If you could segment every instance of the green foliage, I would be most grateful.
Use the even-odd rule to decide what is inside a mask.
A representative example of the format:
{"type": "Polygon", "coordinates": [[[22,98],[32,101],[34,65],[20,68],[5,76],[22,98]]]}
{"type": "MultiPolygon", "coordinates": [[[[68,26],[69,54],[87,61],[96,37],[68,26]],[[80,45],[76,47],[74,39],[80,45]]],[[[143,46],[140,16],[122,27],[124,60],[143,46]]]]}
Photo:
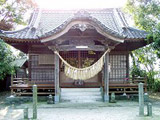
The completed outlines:
{"type": "Polygon", "coordinates": [[[148,82],[148,86],[150,90],[154,90],[154,91],[158,89],[157,84],[160,82],[156,82],[156,76],[159,74],[157,70],[156,72],[155,66],[156,66],[157,57],[154,50],[152,49],[152,45],[149,45],[143,48],[138,49],[134,51],[133,50],[131,55],[133,63],[131,70],[131,74],[132,76],[136,76],[147,77],[148,82]]]}
{"type": "Polygon", "coordinates": [[[130,74],[134,77],[138,77],[138,76],[142,77],[146,77],[146,71],[141,69],[139,66],[132,66],[130,72],[130,74]]]}
{"type": "Polygon", "coordinates": [[[135,56],[134,52],[130,52],[132,53],[130,54],[133,62],[133,64],[130,70],[130,74],[132,77],[136,77],[140,76],[141,77],[145,77],[146,75],[146,71],[141,69],[140,66],[140,65],[137,59],[137,56],[135,56]]]}
{"type": "MultiPolygon", "coordinates": [[[[0,0],[0,29],[4,30],[8,30],[15,29],[13,28],[17,25],[22,25],[26,24],[26,22],[24,18],[28,10],[32,10],[36,5],[31,1],[33,0],[0,0]]],[[[14,59],[14,57],[11,51],[9,46],[0,39],[0,80],[3,80],[6,76],[6,75],[10,74],[14,74],[15,69],[16,69],[11,63],[14,59]]],[[[22,53],[18,56],[25,56],[22,53]]]]}
{"type": "Polygon", "coordinates": [[[158,81],[157,80],[156,75],[159,74],[155,69],[155,62],[157,61],[157,57],[160,58],[160,15],[159,17],[160,9],[160,1],[158,0],[128,0],[125,10],[132,15],[133,18],[136,26],[139,28],[148,32],[148,35],[146,39],[148,43],[152,43],[151,42],[153,43],[143,48],[133,51],[132,54],[133,63],[132,72],[130,73],[139,75],[142,69],[143,70],[147,73],[146,74],[148,79],[149,88],[150,88],[157,91],[159,89],[160,91],[160,82],[158,81]],[[134,60],[133,58],[134,56],[134,60]],[[142,67],[143,65],[143,69],[142,67]]]}
{"type": "Polygon", "coordinates": [[[149,32],[155,32],[155,28],[157,29],[159,22],[160,5],[160,1],[158,0],[128,0],[126,5],[126,9],[125,10],[129,12],[133,17],[136,25],[137,26],[140,28],[149,32]]]}
{"type": "Polygon", "coordinates": [[[150,44],[151,40],[153,42],[152,46],[156,52],[155,52],[158,57],[160,58],[160,15],[159,17],[160,9],[160,1],[158,0],[128,0],[125,10],[130,13],[133,17],[135,22],[135,25],[139,28],[144,30],[148,32],[150,34],[147,36],[147,40],[150,44]]]}
{"type": "Polygon", "coordinates": [[[24,25],[26,24],[26,21],[24,19],[25,16],[27,11],[33,8],[35,7],[33,6],[37,6],[31,1],[33,0],[0,0],[0,15],[1,13],[0,20],[0,29],[7,30],[9,30],[15,27],[17,24],[24,25]]]}
{"type": "Polygon", "coordinates": [[[12,52],[10,50],[9,46],[0,39],[0,80],[3,80],[6,76],[6,75],[10,74],[14,74],[15,70],[14,66],[11,65],[11,63],[14,59],[13,55],[12,57],[12,52]]]}
{"type": "Polygon", "coordinates": [[[154,92],[158,92],[156,91],[160,92],[160,79],[157,78],[157,80],[156,78],[154,83],[152,84],[155,84],[151,86],[153,86],[152,90],[153,88],[154,92]]]}

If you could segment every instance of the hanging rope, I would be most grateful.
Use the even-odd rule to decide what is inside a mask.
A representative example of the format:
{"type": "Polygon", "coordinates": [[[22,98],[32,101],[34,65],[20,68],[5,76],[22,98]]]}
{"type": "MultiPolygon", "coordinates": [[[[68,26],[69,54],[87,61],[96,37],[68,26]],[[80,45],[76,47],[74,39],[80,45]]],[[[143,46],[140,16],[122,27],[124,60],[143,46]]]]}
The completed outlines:
{"type": "Polygon", "coordinates": [[[86,80],[91,78],[98,74],[102,69],[104,64],[104,58],[106,54],[106,53],[110,52],[110,51],[109,47],[108,50],[103,54],[99,60],[92,65],[88,67],[84,68],[77,68],[72,66],[60,56],[60,54],[56,51],[53,53],[57,54],[62,61],[64,63],[65,67],[64,71],[66,75],[67,76],[73,79],[78,80],[86,80]]]}

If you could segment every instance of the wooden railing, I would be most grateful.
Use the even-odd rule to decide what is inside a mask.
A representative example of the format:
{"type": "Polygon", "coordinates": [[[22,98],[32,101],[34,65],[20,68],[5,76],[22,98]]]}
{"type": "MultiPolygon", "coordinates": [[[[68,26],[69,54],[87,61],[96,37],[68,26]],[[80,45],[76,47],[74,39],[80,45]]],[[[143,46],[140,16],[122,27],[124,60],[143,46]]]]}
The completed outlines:
{"type": "MultiPolygon", "coordinates": [[[[144,83],[144,92],[147,92],[147,77],[132,77],[128,78],[119,78],[113,79],[113,82],[112,79],[110,79],[109,84],[109,91],[110,93],[114,92],[119,94],[120,93],[136,93],[137,95],[138,91],[138,84],[140,83],[144,83]]],[[[102,81],[102,85],[104,89],[104,81],[102,81]]]]}
{"type": "MultiPolygon", "coordinates": [[[[112,84],[135,84],[142,83],[147,84],[147,78],[145,77],[131,77],[129,78],[110,78],[109,83],[112,84]]],[[[102,84],[105,84],[103,82],[105,81],[102,81],[102,84]]]]}
{"type": "MultiPolygon", "coordinates": [[[[147,84],[147,78],[145,77],[133,77],[131,78],[124,78],[123,83],[124,84],[135,84],[142,83],[147,84]]],[[[34,81],[31,82],[31,80],[30,82],[28,78],[14,78],[12,75],[11,77],[11,86],[16,85],[24,84],[28,84],[33,82],[34,84],[34,81]]],[[[39,82],[41,82],[40,80],[39,82]]],[[[45,82],[47,82],[46,80],[45,82]]]]}
{"type": "MultiPolygon", "coordinates": [[[[32,87],[33,83],[31,82],[29,78],[14,78],[12,75],[11,78],[11,87],[10,85],[11,91],[11,95],[19,95],[17,96],[24,95],[32,95],[32,87]]],[[[38,95],[50,95],[50,94],[54,95],[54,85],[52,84],[37,84],[38,90],[37,88],[38,92],[38,95]]]]}
{"type": "Polygon", "coordinates": [[[24,84],[28,84],[29,81],[28,80],[30,79],[26,78],[14,78],[12,74],[11,79],[11,86],[16,85],[24,84]]]}
{"type": "Polygon", "coordinates": [[[147,77],[132,77],[134,78],[129,78],[130,83],[136,84],[141,83],[147,84],[147,77]]]}

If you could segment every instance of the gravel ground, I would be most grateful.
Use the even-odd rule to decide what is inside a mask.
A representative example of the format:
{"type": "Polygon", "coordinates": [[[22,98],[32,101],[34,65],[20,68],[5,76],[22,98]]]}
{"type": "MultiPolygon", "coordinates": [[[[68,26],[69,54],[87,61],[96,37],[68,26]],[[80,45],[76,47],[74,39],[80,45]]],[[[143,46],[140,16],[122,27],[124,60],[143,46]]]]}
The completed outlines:
{"type": "MultiPolygon", "coordinates": [[[[41,120],[160,120],[160,101],[155,99],[153,99],[153,116],[151,117],[146,116],[144,117],[139,117],[138,114],[138,110],[139,110],[138,106],[138,102],[130,101],[117,101],[117,103],[105,103],[101,102],[87,103],[67,103],[69,102],[56,104],[49,105],[44,102],[40,103],[38,103],[38,119],[41,120]]],[[[30,103],[24,104],[17,106],[5,106],[4,103],[4,99],[0,99],[0,120],[21,120],[23,117],[23,108],[27,106],[29,107],[29,116],[31,119],[32,115],[32,104],[30,103]]],[[[145,107],[145,115],[146,113],[146,105],[145,107]]]]}

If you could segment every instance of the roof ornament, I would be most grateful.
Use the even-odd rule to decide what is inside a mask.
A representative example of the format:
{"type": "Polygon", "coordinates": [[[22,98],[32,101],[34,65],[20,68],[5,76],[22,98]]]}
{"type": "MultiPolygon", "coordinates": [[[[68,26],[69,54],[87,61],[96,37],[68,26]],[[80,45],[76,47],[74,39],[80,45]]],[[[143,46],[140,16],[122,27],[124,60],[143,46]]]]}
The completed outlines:
{"type": "Polygon", "coordinates": [[[87,25],[85,24],[78,24],[80,30],[83,32],[87,29],[87,25]]]}
{"type": "Polygon", "coordinates": [[[38,29],[40,23],[40,18],[41,18],[42,10],[41,9],[39,9],[36,11],[37,12],[34,19],[35,19],[33,25],[31,26],[31,30],[35,31],[36,29],[38,29]],[[38,12],[37,11],[38,11],[38,12]]]}
{"type": "Polygon", "coordinates": [[[74,14],[75,18],[88,18],[90,15],[90,13],[85,10],[80,10],[78,11],[74,14]]]}
{"type": "MultiPolygon", "coordinates": [[[[89,29],[95,29],[92,25],[86,24],[81,25],[83,24],[76,24],[72,26],[72,29],[80,29],[80,27],[89,29]],[[82,27],[82,26],[83,26],[84,27],[82,27]]],[[[86,30],[81,30],[84,31],[86,30]]]]}

